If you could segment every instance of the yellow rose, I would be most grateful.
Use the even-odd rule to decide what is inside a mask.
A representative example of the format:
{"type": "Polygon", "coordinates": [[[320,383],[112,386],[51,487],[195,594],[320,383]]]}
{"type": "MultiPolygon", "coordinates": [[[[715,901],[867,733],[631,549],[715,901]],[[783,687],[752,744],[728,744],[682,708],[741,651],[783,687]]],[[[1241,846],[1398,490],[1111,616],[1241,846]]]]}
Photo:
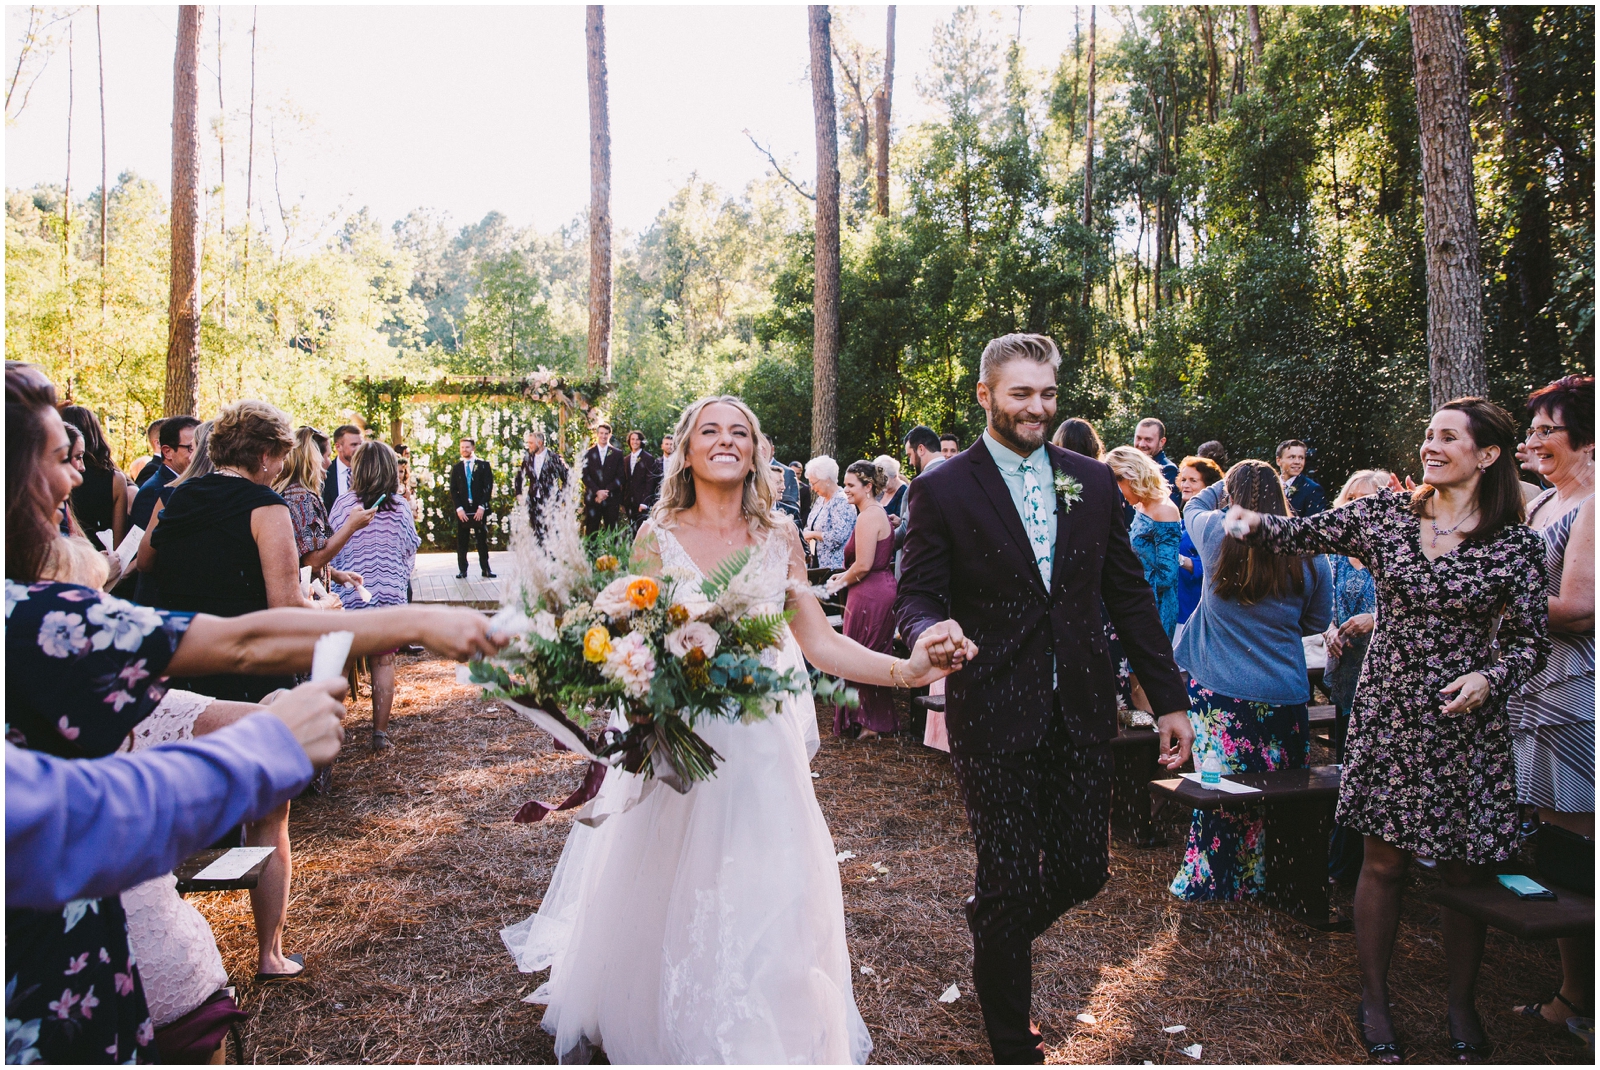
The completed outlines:
{"type": "Polygon", "coordinates": [[[592,663],[599,663],[604,661],[611,649],[610,635],[605,627],[597,625],[589,629],[585,634],[583,643],[584,655],[587,660],[592,663]]]}
{"type": "Polygon", "coordinates": [[[595,562],[595,568],[599,571],[605,572],[614,570],[618,568],[620,564],[619,560],[616,556],[607,554],[597,558],[595,562]]]}

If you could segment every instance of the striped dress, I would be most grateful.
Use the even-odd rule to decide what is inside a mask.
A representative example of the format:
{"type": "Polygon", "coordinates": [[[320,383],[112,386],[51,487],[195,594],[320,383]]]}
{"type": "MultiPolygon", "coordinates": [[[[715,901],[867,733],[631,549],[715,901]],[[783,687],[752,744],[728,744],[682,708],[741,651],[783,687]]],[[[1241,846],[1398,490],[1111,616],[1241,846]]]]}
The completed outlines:
{"type": "MultiPolygon", "coordinates": [[[[1517,695],[1507,700],[1507,711],[1513,735],[1519,802],[1569,813],[1589,813],[1595,810],[1595,640],[1592,628],[1587,634],[1550,630],[1551,650],[1544,668],[1517,695]]],[[[1550,597],[1559,597],[1566,549],[1573,524],[1586,498],[1541,531],[1546,547],[1547,590],[1550,597]]],[[[1529,504],[1530,516],[1557,492],[1552,488],[1529,504]]]]}
{"type": "MultiPolygon", "coordinates": [[[[366,527],[354,533],[331,563],[336,570],[359,573],[373,601],[365,603],[355,588],[339,585],[333,587],[347,610],[406,604],[409,581],[420,540],[409,508],[398,505],[390,498],[366,527]]],[[[353,491],[347,491],[335,501],[329,517],[330,527],[336,531],[342,526],[352,509],[361,504],[353,491]]]]}

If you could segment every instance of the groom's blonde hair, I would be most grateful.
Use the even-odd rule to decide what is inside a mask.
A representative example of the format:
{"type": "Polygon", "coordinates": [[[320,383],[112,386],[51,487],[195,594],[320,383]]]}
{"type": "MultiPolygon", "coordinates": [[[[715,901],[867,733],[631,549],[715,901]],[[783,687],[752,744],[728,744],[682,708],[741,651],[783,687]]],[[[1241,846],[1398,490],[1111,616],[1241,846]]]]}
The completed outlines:
{"type": "Polygon", "coordinates": [[[771,450],[756,415],[741,398],[731,395],[701,397],[684,410],[673,433],[678,448],[665,460],[659,498],[651,513],[653,527],[672,528],[677,514],[695,504],[695,492],[693,474],[688,462],[692,447],[691,435],[703,410],[713,404],[725,404],[738,410],[749,426],[754,446],[751,469],[744,478],[741,508],[753,536],[759,538],[775,528],[774,512],[778,499],[769,477],[771,450]]]}
{"type": "Polygon", "coordinates": [[[1027,359],[1039,364],[1047,364],[1054,370],[1058,370],[1062,359],[1055,342],[1047,336],[1036,334],[1016,333],[995,338],[986,345],[980,360],[979,379],[992,390],[995,386],[995,379],[1001,366],[1018,359],[1027,359]]]}

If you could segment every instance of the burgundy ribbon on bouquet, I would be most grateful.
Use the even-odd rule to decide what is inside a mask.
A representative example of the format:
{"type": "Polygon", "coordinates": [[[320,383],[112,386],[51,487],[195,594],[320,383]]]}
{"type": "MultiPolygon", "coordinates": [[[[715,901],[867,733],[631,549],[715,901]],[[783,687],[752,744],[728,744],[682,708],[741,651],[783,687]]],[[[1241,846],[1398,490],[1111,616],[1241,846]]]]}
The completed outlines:
{"type": "MultiPolygon", "coordinates": [[[[541,821],[543,817],[552,812],[569,810],[585,803],[595,797],[603,783],[608,766],[602,763],[590,761],[583,783],[559,804],[553,805],[535,800],[526,801],[512,819],[517,823],[535,823],[541,821]]],[[[557,741],[556,746],[566,749],[557,741]]]]}

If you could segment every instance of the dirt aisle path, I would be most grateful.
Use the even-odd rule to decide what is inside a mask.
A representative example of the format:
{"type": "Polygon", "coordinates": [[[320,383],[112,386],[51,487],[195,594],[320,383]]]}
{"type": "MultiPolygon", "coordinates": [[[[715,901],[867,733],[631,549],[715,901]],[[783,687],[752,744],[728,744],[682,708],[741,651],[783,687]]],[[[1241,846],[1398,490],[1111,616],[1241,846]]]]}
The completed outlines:
{"type": "MultiPolygon", "coordinates": [[[[262,988],[249,983],[256,960],[247,900],[241,892],[193,897],[211,920],[246,1007],[257,1014],[246,1032],[247,1058],[260,1062],[551,1062],[551,1041],[538,1026],[544,1009],[518,1001],[545,977],[516,973],[497,930],[535,910],[566,837],[570,816],[519,826],[510,817],[526,798],[558,799],[579,783],[579,762],[548,749],[546,736],[455,681],[453,664],[402,658],[390,755],[370,758],[368,701],[356,703],[332,795],[297,801],[292,818],[296,871],[285,950],[307,954],[308,980],[262,988]]],[[[1115,845],[1109,889],[1036,943],[1036,1010],[1056,1062],[1193,1062],[1178,1049],[1200,1042],[1203,1062],[1363,1062],[1349,1014],[1357,992],[1352,938],[1318,933],[1243,905],[1179,905],[1164,891],[1181,853],[1176,826],[1167,847],[1139,851],[1115,845]],[[1177,1023],[1188,1028],[1174,1037],[1161,1029],[1177,1023]]],[[[843,744],[827,739],[814,764],[818,795],[840,851],[856,852],[842,867],[852,955],[858,1004],[876,1043],[873,1062],[931,1063],[989,1060],[969,971],[970,945],[960,907],[971,880],[972,852],[947,758],[905,739],[843,744]],[[936,998],[953,981],[963,994],[948,1006],[936,998]]],[[[1547,991],[1559,973],[1553,945],[1522,944],[1491,932],[1480,1002],[1502,1063],[1584,1062],[1574,1040],[1505,1014],[1511,1003],[1547,991]]],[[[1415,893],[1409,897],[1393,981],[1400,1027],[1418,1063],[1444,1060],[1442,956],[1432,909],[1415,893]]]]}

